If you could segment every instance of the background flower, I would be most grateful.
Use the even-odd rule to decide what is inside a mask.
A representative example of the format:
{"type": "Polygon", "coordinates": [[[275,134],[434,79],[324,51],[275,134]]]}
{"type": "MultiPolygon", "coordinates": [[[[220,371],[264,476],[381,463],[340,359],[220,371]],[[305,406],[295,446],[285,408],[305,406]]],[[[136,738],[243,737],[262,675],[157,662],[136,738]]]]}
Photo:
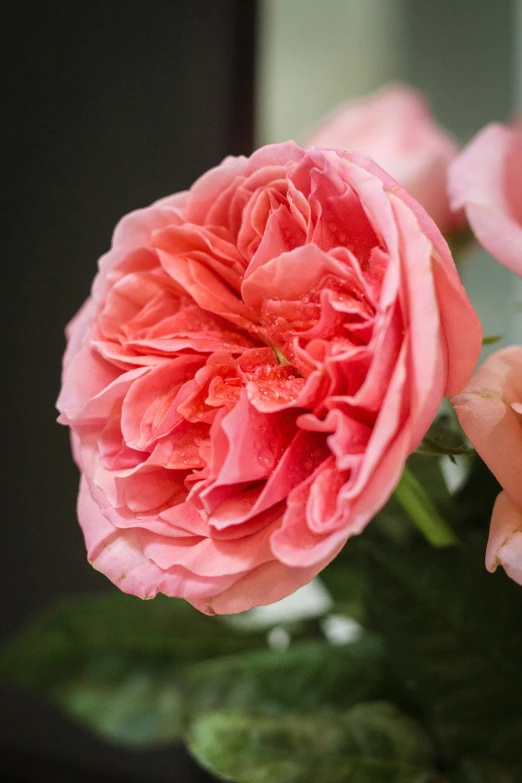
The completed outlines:
{"type": "Polygon", "coordinates": [[[489,125],[475,137],[451,166],[449,178],[449,183],[452,205],[455,209],[464,208],[469,223],[478,241],[499,261],[518,274],[522,274],[522,127],[519,119],[510,127],[494,124],[489,125]]]}
{"type": "Polygon", "coordinates": [[[307,138],[306,144],[342,149],[363,151],[369,155],[407,190],[428,212],[443,232],[457,228],[462,219],[451,211],[447,191],[447,179],[448,167],[458,152],[458,146],[450,133],[437,124],[430,112],[428,104],[423,95],[406,85],[391,85],[363,99],[351,102],[340,108],[307,138]]]}
{"type": "Polygon", "coordinates": [[[511,577],[522,585],[522,486],[520,480],[522,460],[522,430],[520,420],[522,412],[522,347],[513,346],[497,352],[488,358],[473,376],[461,394],[453,398],[452,402],[464,431],[472,444],[504,489],[497,499],[493,511],[485,564],[493,572],[500,563],[511,577]]]}

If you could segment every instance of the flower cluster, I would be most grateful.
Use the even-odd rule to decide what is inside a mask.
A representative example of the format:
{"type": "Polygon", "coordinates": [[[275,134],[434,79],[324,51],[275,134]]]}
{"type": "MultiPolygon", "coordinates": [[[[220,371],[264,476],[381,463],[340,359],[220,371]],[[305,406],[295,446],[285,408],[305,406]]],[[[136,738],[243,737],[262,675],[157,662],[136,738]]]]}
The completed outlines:
{"type": "MultiPolygon", "coordinates": [[[[512,346],[498,351],[488,358],[475,374],[463,392],[452,400],[462,426],[469,439],[504,488],[494,507],[486,560],[487,568],[493,572],[500,563],[511,577],[522,585],[522,484],[520,480],[522,469],[522,346],[512,346]]],[[[464,208],[469,223],[477,239],[493,256],[516,274],[522,277],[522,122],[520,117],[509,126],[490,125],[477,135],[452,166],[450,173],[450,192],[455,208],[464,208]]]]}

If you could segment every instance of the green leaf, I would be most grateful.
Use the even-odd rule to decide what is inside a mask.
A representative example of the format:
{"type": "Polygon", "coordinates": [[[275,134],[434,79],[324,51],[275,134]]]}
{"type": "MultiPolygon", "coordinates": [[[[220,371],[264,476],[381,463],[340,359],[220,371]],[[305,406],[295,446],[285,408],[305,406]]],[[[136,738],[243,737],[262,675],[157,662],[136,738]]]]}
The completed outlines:
{"type": "Polygon", "coordinates": [[[223,780],[239,783],[383,783],[425,783],[429,780],[432,758],[430,744],[416,725],[388,703],[361,704],[345,712],[294,713],[274,718],[268,718],[240,711],[220,711],[201,716],[192,726],[189,735],[189,750],[201,765],[223,780]]]}
{"type": "MultiPolygon", "coordinates": [[[[452,506],[452,499],[441,469],[439,460],[428,459],[422,455],[413,453],[408,459],[407,466],[410,472],[435,506],[445,516],[449,515],[452,506]]],[[[394,494],[385,506],[372,520],[372,529],[381,532],[383,536],[404,545],[411,541],[414,536],[415,530],[405,511],[394,494]]],[[[352,539],[349,539],[344,551],[351,545],[352,539]]],[[[364,573],[361,578],[364,584],[364,573]]]]}
{"type": "Polygon", "coordinates": [[[422,486],[431,499],[444,514],[448,512],[451,506],[451,497],[440,466],[440,460],[427,459],[423,456],[418,454],[412,454],[409,458],[407,464],[409,469],[414,475],[416,479],[422,486]]]}
{"type": "Polygon", "coordinates": [[[488,574],[485,569],[483,545],[440,551],[418,544],[406,547],[370,540],[366,548],[366,576],[369,610],[375,626],[388,642],[393,670],[438,737],[447,755],[473,755],[479,751],[489,757],[507,761],[522,759],[522,666],[522,622],[522,590],[502,573],[488,574]]]}
{"type": "Polygon", "coordinates": [[[476,246],[476,241],[474,236],[470,229],[467,227],[456,232],[452,232],[446,236],[446,240],[449,246],[451,252],[457,264],[462,256],[468,252],[476,246]]]}
{"type": "Polygon", "coordinates": [[[263,651],[221,658],[195,665],[187,672],[186,689],[193,713],[225,708],[238,708],[251,710],[264,715],[277,715],[289,710],[311,710],[317,708],[344,708],[362,701],[383,698],[387,681],[387,663],[382,643],[376,636],[365,634],[358,640],[344,646],[334,646],[323,642],[294,644],[285,652],[263,651]]]}
{"type": "Polygon", "coordinates": [[[488,335],[490,336],[485,336],[482,341],[482,345],[488,345],[495,344],[503,339],[503,335],[488,335]]]}
{"type": "Polygon", "coordinates": [[[39,691],[56,702],[72,716],[112,740],[133,745],[142,745],[168,741],[179,735],[185,702],[180,684],[186,667],[198,661],[265,646],[265,634],[242,634],[231,630],[218,618],[205,617],[184,601],[161,597],[145,602],[132,596],[115,592],[107,595],[62,601],[44,612],[13,638],[0,653],[0,679],[39,691]]]}
{"type": "Polygon", "coordinates": [[[522,779],[522,764],[508,765],[485,759],[475,759],[471,760],[464,760],[457,771],[450,777],[450,783],[521,783],[522,779]]]}

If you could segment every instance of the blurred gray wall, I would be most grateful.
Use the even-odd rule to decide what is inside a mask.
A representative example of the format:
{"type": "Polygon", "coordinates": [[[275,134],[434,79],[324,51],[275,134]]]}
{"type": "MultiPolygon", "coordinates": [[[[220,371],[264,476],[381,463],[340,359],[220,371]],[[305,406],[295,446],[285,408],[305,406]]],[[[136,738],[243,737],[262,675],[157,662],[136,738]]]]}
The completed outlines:
{"type": "MultiPolygon", "coordinates": [[[[416,86],[426,94],[438,119],[465,142],[487,122],[506,119],[517,105],[522,106],[522,0],[260,0],[260,42],[258,50],[257,137],[260,143],[303,138],[307,129],[338,104],[398,79],[416,86]]],[[[473,252],[461,263],[461,272],[471,297],[482,319],[485,335],[504,334],[506,340],[515,341],[521,332],[519,301],[522,297],[522,287],[509,273],[481,252],[473,252]]]]}

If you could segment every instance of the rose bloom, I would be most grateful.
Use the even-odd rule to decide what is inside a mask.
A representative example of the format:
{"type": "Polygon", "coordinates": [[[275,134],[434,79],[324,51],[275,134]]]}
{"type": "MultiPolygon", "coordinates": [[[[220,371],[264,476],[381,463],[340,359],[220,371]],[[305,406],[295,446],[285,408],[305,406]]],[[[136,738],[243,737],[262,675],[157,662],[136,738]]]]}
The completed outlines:
{"type": "Polygon", "coordinates": [[[469,378],[480,352],[481,330],[440,233],[421,207],[368,157],[312,148],[305,151],[290,142],[262,148],[249,158],[229,158],[199,179],[188,192],[171,196],[123,218],[115,230],[111,250],[101,259],[91,296],[69,326],[60,398],[61,421],[72,427],[74,452],[82,474],[78,511],[91,563],[123,590],[147,599],[159,592],[184,598],[206,613],[232,613],[276,601],[311,580],[385,503],[399,480],[407,455],[416,448],[437,411],[442,395],[457,393],[469,378]]]}
{"type": "Polygon", "coordinates": [[[475,374],[462,393],[452,399],[459,420],[468,438],[503,487],[494,506],[486,557],[487,568],[493,572],[500,563],[512,579],[522,585],[522,358],[522,346],[513,346],[499,351],[488,358],[475,374]]]}
{"type": "Polygon", "coordinates": [[[449,185],[452,204],[455,209],[464,208],[469,223],[478,241],[499,261],[518,274],[522,274],[522,119],[519,115],[509,127],[496,124],[489,125],[477,135],[450,168],[449,185]]]}
{"type": "Polygon", "coordinates": [[[401,184],[428,212],[443,232],[460,228],[463,214],[451,212],[447,190],[447,178],[448,168],[458,152],[458,146],[449,132],[435,122],[424,96],[411,88],[399,84],[388,86],[365,98],[351,102],[340,108],[307,139],[306,143],[312,145],[362,151],[371,156],[378,164],[401,184]]]}

